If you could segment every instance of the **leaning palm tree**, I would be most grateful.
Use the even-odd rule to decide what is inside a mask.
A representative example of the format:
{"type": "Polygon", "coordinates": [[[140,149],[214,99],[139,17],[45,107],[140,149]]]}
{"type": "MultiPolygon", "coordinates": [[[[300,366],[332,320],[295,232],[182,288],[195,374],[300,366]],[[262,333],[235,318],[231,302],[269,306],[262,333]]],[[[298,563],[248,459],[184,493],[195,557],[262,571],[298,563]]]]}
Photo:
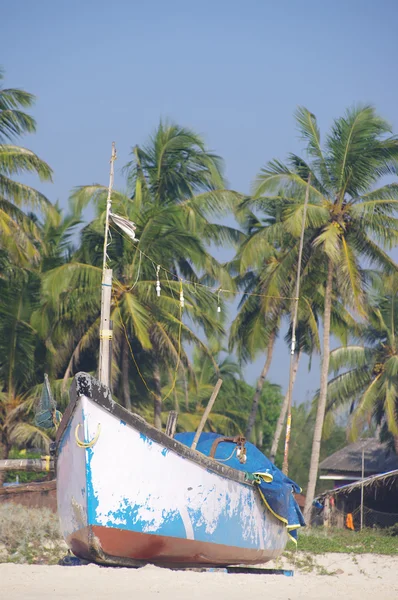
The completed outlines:
{"type": "MultiPolygon", "coordinates": [[[[303,277],[298,309],[298,318],[296,332],[296,350],[294,358],[292,377],[292,387],[294,384],[300,360],[303,354],[307,354],[310,359],[310,366],[312,355],[320,353],[320,338],[319,325],[324,304],[324,287],[322,277],[318,278],[318,273],[313,273],[307,269],[303,277]]],[[[356,326],[354,318],[341,302],[335,301],[332,306],[331,319],[331,332],[342,344],[346,344],[348,339],[348,332],[356,326]]],[[[289,396],[287,391],[284,399],[276,426],[270,453],[270,459],[274,462],[288,409],[289,396]]],[[[285,340],[291,348],[292,330],[292,322],[291,322],[285,340]]]]}
{"type": "MultiPolygon", "coordinates": [[[[281,235],[271,243],[267,240],[268,228],[281,223],[283,200],[282,196],[277,202],[267,202],[265,206],[261,206],[261,201],[255,199],[256,209],[262,216],[257,216],[248,209],[253,202],[252,198],[245,199],[240,206],[245,216],[244,227],[247,233],[247,237],[241,246],[232,266],[240,271],[239,284],[247,295],[240,304],[238,314],[231,327],[230,346],[236,348],[241,361],[252,360],[260,352],[266,351],[266,359],[257,384],[246,429],[246,436],[250,437],[255,424],[261,391],[271,364],[274,345],[283,320],[290,317],[292,300],[294,292],[297,267],[296,260],[297,241],[285,232],[281,231],[281,235]]],[[[318,323],[315,295],[317,291],[315,276],[307,269],[304,280],[309,282],[306,289],[302,287],[303,293],[299,305],[299,323],[296,333],[298,343],[295,355],[294,377],[297,371],[300,353],[303,349],[304,340],[307,351],[311,345],[311,352],[319,348],[318,323]]],[[[275,455],[287,408],[288,395],[286,395],[277,426],[272,450],[275,455]]]]}
{"type": "Polygon", "coordinates": [[[32,222],[24,212],[25,208],[35,209],[48,209],[50,205],[44,195],[31,187],[15,180],[14,176],[24,173],[36,173],[42,181],[51,181],[52,172],[49,166],[32,151],[12,143],[14,139],[36,130],[35,120],[23,110],[31,107],[34,101],[34,96],[20,89],[7,89],[2,87],[1,83],[4,77],[3,73],[0,69],[0,217],[1,247],[6,249],[16,260],[30,260],[38,257],[38,250],[34,243],[39,237],[37,230],[32,222]]]}
{"type": "Polygon", "coordinates": [[[274,346],[286,308],[286,299],[281,291],[281,282],[279,278],[279,264],[285,257],[280,244],[269,244],[263,242],[263,233],[271,224],[275,224],[278,218],[277,211],[271,211],[263,218],[258,217],[249,209],[250,199],[246,199],[240,204],[238,216],[242,222],[246,235],[230,268],[238,273],[237,278],[237,283],[244,292],[238,309],[238,313],[231,326],[229,344],[231,350],[236,349],[240,361],[245,362],[251,361],[261,352],[266,351],[266,359],[256,385],[249,416],[245,431],[246,437],[250,439],[256,420],[261,394],[272,360],[274,346]]]}
{"type": "Polygon", "coordinates": [[[355,438],[373,419],[386,430],[393,439],[395,450],[398,451],[398,388],[397,384],[398,364],[398,347],[397,343],[398,327],[398,276],[384,277],[377,287],[376,297],[373,298],[367,314],[368,320],[364,325],[357,327],[357,332],[364,344],[348,345],[332,350],[330,357],[330,372],[336,372],[336,376],[329,382],[327,411],[332,411],[347,403],[351,405],[350,435],[355,438]]]}
{"type": "Polygon", "coordinates": [[[309,176],[311,180],[307,212],[303,264],[313,263],[324,277],[323,349],[320,390],[314,434],[305,512],[309,516],[315,491],[319,461],[321,438],[326,406],[330,348],[331,303],[338,297],[343,298],[347,305],[364,314],[364,300],[365,276],[360,260],[365,259],[390,272],[396,270],[396,265],[384,250],[398,241],[398,225],[394,216],[398,206],[398,185],[393,183],[374,189],[382,176],[396,173],[398,162],[398,142],[396,137],[390,135],[391,129],[388,123],[377,115],[371,106],[349,109],[344,116],[335,121],[322,149],[319,130],[315,116],[304,108],[297,109],[296,118],[301,134],[307,144],[308,161],[291,154],[287,165],[275,160],[269,163],[258,176],[254,192],[264,202],[275,202],[281,194],[284,204],[281,222],[268,228],[265,239],[269,241],[280,238],[282,230],[299,239],[304,207],[304,195],[309,176]]]}

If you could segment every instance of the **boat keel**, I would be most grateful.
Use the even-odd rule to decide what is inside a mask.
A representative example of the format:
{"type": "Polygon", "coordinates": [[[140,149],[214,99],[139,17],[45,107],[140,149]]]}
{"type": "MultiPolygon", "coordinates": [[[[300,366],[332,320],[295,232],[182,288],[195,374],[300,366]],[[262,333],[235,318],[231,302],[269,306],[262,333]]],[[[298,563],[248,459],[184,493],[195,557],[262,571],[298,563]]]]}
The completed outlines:
{"type": "Polygon", "coordinates": [[[276,550],[264,549],[250,549],[205,542],[117,529],[104,526],[88,526],[73,533],[67,541],[70,548],[75,555],[86,560],[100,564],[118,566],[139,567],[149,563],[167,567],[192,567],[205,566],[210,567],[252,564],[261,564],[279,556],[280,552],[276,550]]]}

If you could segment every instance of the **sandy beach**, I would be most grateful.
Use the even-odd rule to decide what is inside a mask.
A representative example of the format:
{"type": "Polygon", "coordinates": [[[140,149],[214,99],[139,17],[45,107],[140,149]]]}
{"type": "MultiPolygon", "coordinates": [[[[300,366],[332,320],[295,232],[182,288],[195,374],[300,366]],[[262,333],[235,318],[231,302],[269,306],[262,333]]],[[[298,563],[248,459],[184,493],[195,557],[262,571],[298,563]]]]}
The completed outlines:
{"type": "MultiPolygon", "coordinates": [[[[342,598],[364,600],[379,598],[390,600],[398,598],[398,582],[397,577],[398,557],[371,555],[333,554],[311,557],[298,554],[297,561],[301,566],[292,577],[277,575],[248,575],[213,572],[173,571],[148,565],[140,569],[106,568],[93,565],[67,567],[55,566],[0,564],[0,580],[1,598],[9,600],[40,600],[64,598],[80,600],[99,599],[125,599],[147,600],[155,598],[165,600],[204,599],[211,598],[239,600],[247,596],[251,599],[293,600],[300,599],[313,600],[342,598]],[[311,572],[302,572],[308,562],[311,572]]],[[[267,567],[276,566],[269,563],[267,567]]]]}

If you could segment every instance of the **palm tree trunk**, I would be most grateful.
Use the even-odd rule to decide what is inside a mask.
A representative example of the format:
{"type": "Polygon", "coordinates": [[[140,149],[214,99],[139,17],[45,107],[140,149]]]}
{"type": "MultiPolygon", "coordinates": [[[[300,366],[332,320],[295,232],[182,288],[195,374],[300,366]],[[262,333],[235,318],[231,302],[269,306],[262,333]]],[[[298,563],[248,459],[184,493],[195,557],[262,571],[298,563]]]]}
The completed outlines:
{"type": "Polygon", "coordinates": [[[257,414],[260,397],[263,386],[271,364],[274,345],[277,332],[273,331],[270,336],[267,349],[267,357],[263,368],[257,383],[255,393],[253,398],[251,412],[249,417],[245,435],[248,440],[249,440],[253,429],[257,414]]]}
{"type": "MultiPolygon", "coordinates": [[[[174,409],[178,414],[180,409],[179,404],[178,394],[177,387],[177,382],[175,382],[173,390],[174,405],[174,409]]],[[[175,375],[171,369],[169,368],[170,385],[173,386],[173,383],[175,375]]],[[[181,369],[181,365],[180,365],[180,371],[181,369]]],[[[182,369],[183,371],[183,366],[182,369]]]]}
{"type": "Polygon", "coordinates": [[[258,431],[257,438],[257,444],[259,448],[261,448],[263,447],[264,439],[264,433],[262,428],[260,427],[258,431]]]}
{"type": "Polygon", "coordinates": [[[184,390],[185,404],[185,408],[188,413],[189,411],[189,402],[188,385],[187,376],[185,368],[183,366],[183,380],[184,390]]]}
{"type": "MultiPolygon", "coordinates": [[[[282,405],[279,417],[277,422],[273,440],[270,453],[270,460],[274,463],[278,447],[288,407],[289,395],[288,391],[287,391],[282,405]]],[[[291,384],[293,387],[298,369],[300,357],[300,352],[295,354],[292,375],[292,380],[291,384]]]]}
{"type": "Polygon", "coordinates": [[[121,350],[122,354],[122,370],[121,374],[122,378],[122,393],[124,405],[127,410],[131,411],[132,409],[130,393],[129,372],[129,350],[126,338],[124,335],[122,338],[122,346],[121,350]]]}
{"type": "Polygon", "coordinates": [[[325,293],[323,345],[323,356],[321,370],[320,390],[316,417],[313,440],[308,482],[304,512],[304,516],[309,526],[318,473],[321,442],[326,406],[327,397],[329,362],[330,356],[330,329],[333,279],[333,262],[329,259],[327,279],[325,293]]]}
{"type": "MultiPolygon", "coordinates": [[[[0,447],[0,458],[5,459],[9,458],[9,453],[11,448],[9,444],[6,435],[3,431],[3,434],[1,438],[0,447]]],[[[6,471],[0,471],[0,488],[1,488],[5,480],[6,475],[6,471]]]]}
{"type": "Polygon", "coordinates": [[[154,400],[154,425],[157,429],[161,430],[162,427],[161,422],[162,400],[161,399],[161,388],[160,371],[159,366],[156,362],[153,373],[154,385],[155,389],[154,400]]]}

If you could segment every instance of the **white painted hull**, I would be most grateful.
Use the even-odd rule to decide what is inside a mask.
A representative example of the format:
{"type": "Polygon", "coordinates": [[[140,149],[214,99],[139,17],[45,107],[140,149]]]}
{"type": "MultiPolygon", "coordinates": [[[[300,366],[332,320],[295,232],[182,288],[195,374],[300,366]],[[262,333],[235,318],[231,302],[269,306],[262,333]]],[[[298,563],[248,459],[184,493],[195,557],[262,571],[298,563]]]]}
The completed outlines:
{"type": "Polygon", "coordinates": [[[191,565],[254,564],[275,558],[284,550],[288,537],[286,528],[264,505],[255,487],[242,481],[243,474],[219,465],[214,461],[188,449],[145,424],[142,428],[133,425],[119,416],[131,415],[118,406],[117,415],[112,412],[114,405],[102,406],[87,395],[78,395],[72,414],[67,415],[58,441],[57,464],[57,482],[58,508],[63,536],[74,553],[88,559],[113,564],[140,564],[146,562],[161,564],[191,565]],[[80,447],[75,438],[75,429],[79,426],[79,436],[86,444],[95,439],[99,431],[98,440],[90,447],[80,447]],[[230,476],[237,472],[236,481],[230,476]]]}

